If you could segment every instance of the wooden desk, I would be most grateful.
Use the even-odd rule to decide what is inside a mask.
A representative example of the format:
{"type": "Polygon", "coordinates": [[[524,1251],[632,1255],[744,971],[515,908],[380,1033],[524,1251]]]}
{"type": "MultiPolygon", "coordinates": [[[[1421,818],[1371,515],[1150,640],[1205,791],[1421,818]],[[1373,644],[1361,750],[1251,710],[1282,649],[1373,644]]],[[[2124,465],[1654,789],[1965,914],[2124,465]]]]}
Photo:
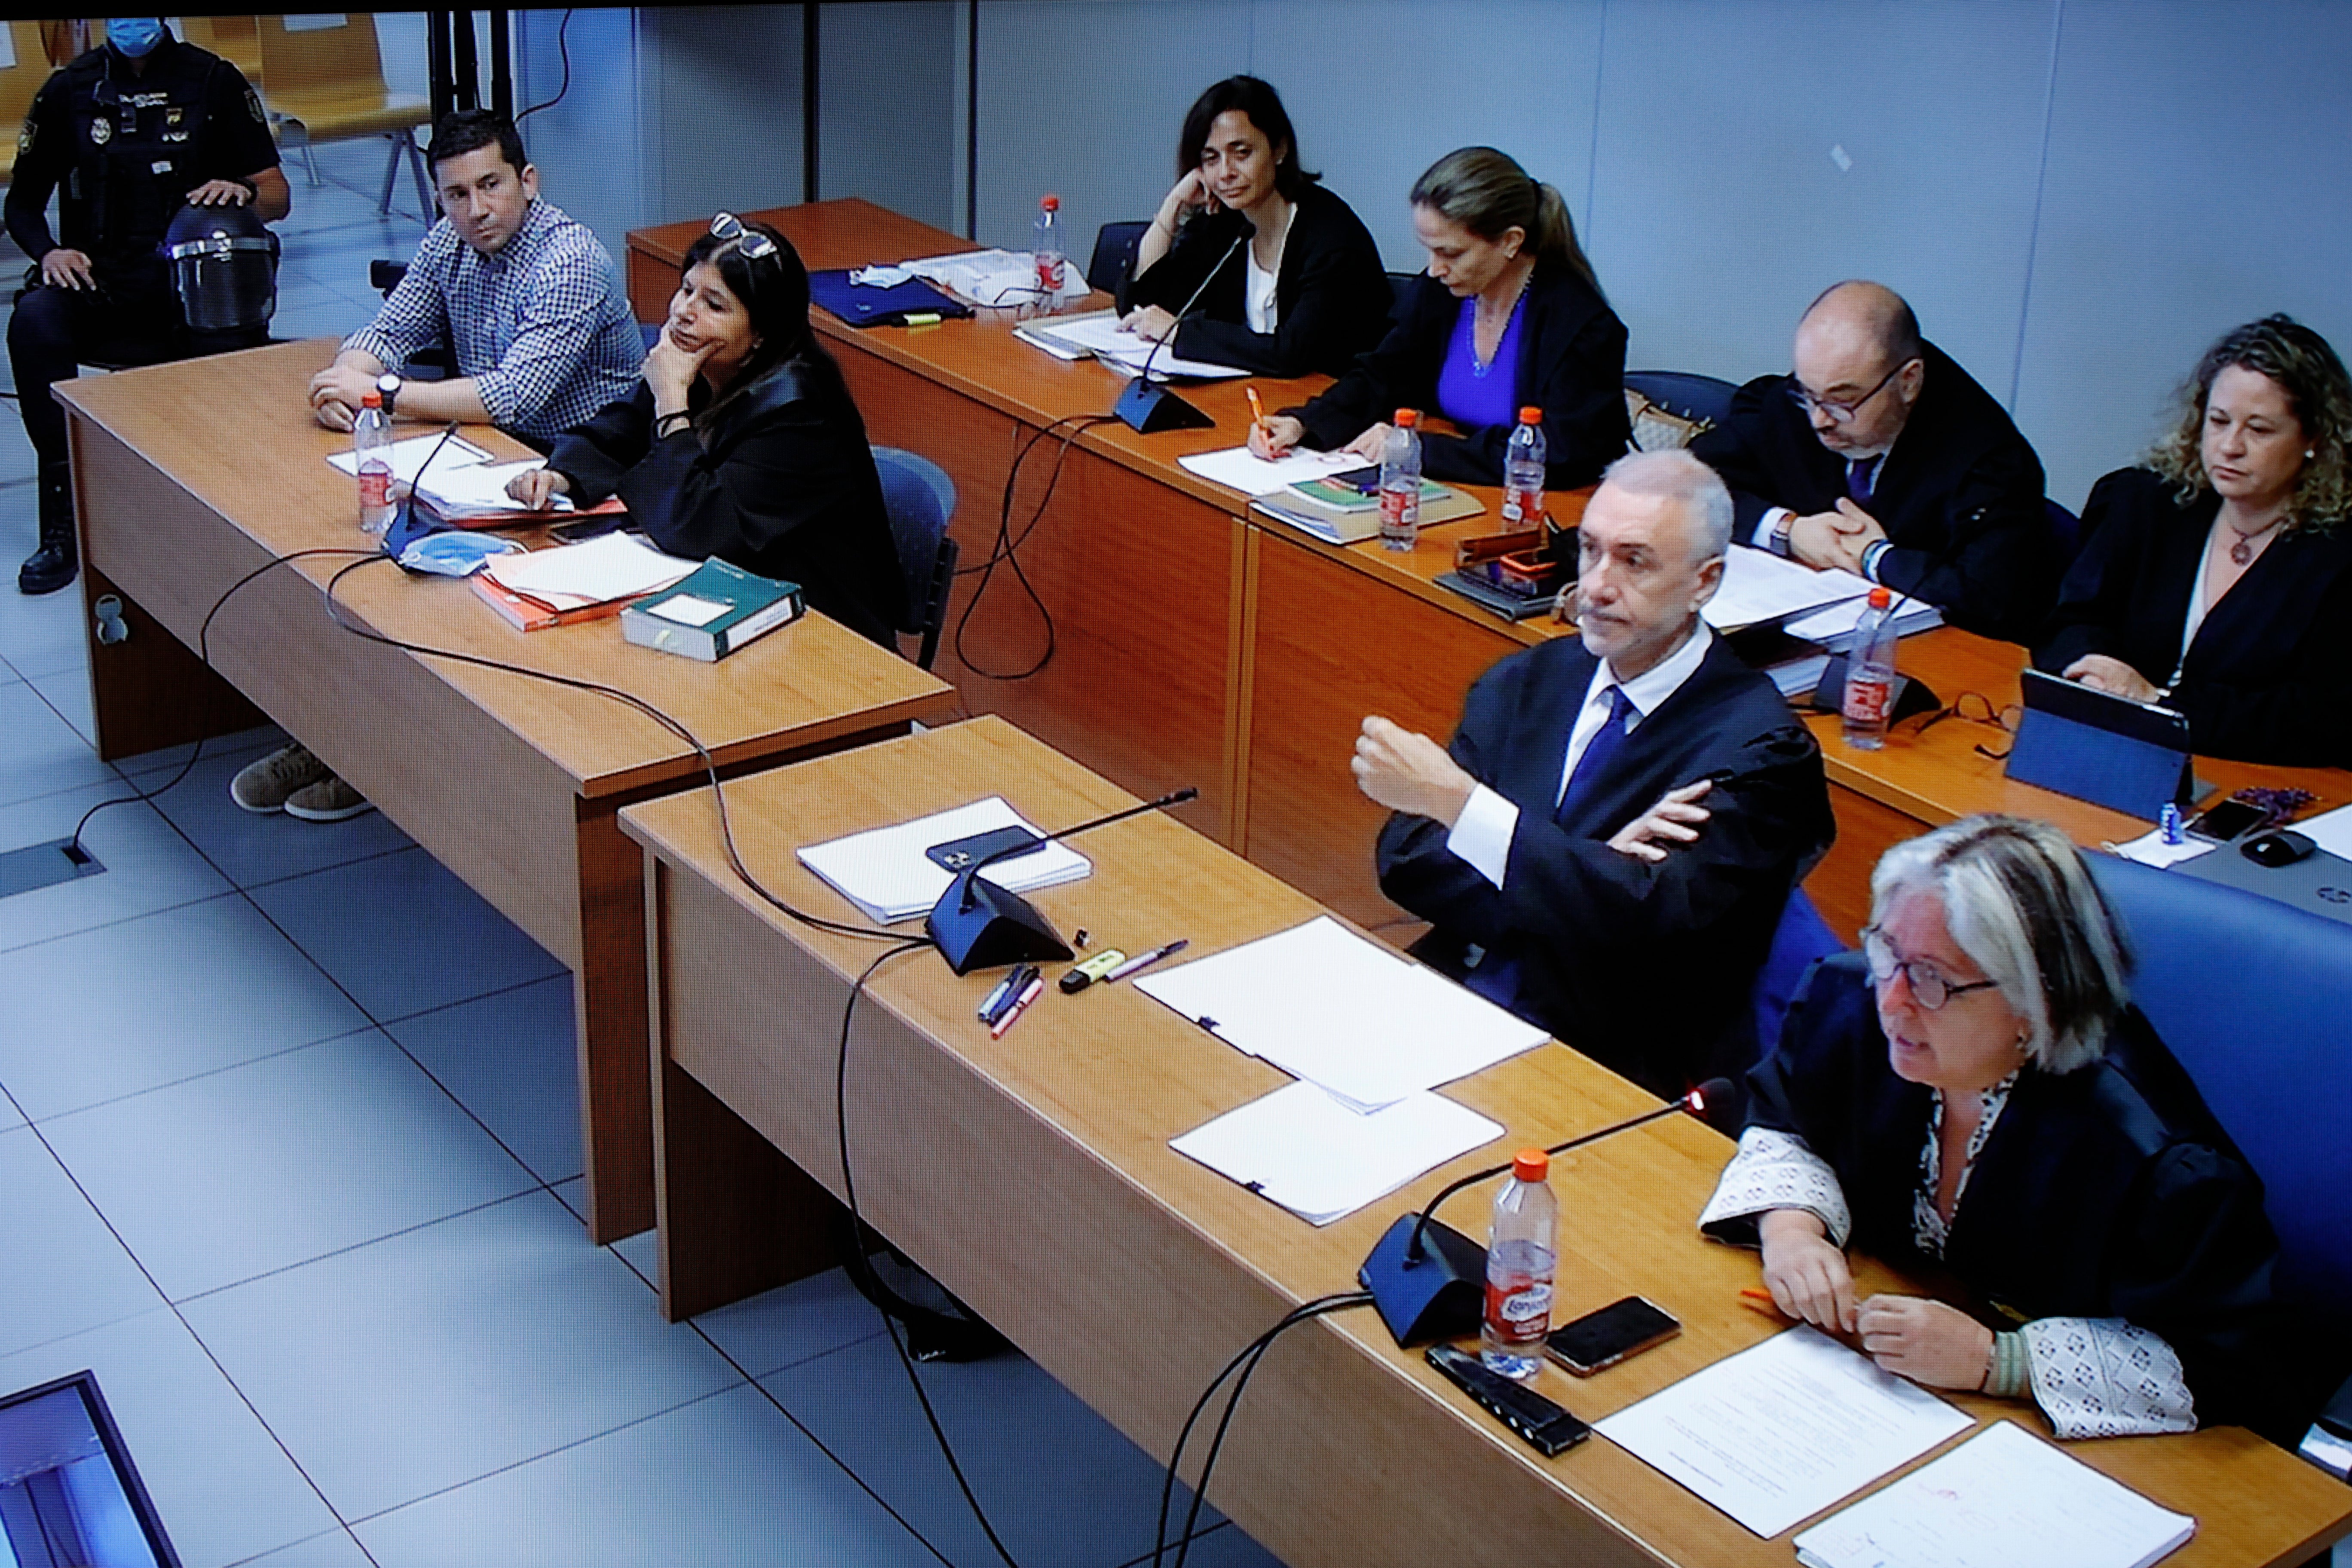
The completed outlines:
{"type": "MultiPolygon", "coordinates": [[[[349,442],[309,420],[304,385],[335,347],[321,340],[58,384],[71,426],[86,601],[120,595],[131,637],[89,649],[100,754],[115,759],[256,722],[249,701],[313,749],[397,824],[574,973],[590,1231],[600,1243],[641,1230],[653,1222],[640,856],[619,837],[614,813],[629,801],[694,787],[706,776],[691,749],[646,717],[603,696],[374,645],[333,626],[323,610],[320,585],[348,561],[330,555],[289,563],[246,585],[213,621],[211,674],[192,655],[205,614],[232,584],[275,556],[314,547],[363,548],[352,483],[322,459],[349,442]]],[[[953,694],[940,681],[818,616],[713,668],[627,646],[610,620],[524,635],[509,628],[460,581],[413,579],[380,563],[353,574],[338,594],[352,618],[383,635],[619,688],[669,713],[706,743],[725,770],[738,772],[892,734],[949,710],[953,694]]],[[[507,457],[523,449],[490,430],[467,434],[507,457]]]]}
{"type": "MultiPolygon", "coordinates": [[[[1226,1358],[1297,1302],[1352,1287],[1355,1267],[1391,1218],[1501,1150],[1606,1123],[1655,1101],[1571,1051],[1546,1047],[1447,1090],[1507,1126],[1511,1136],[1328,1228],[1314,1228],[1171,1152],[1170,1139],[1285,1081],[1125,984],[1045,997],[1000,1041],[972,1017],[992,974],[955,978],[927,951],[886,963],[857,1006],[846,1064],[846,1117],[861,1209],[877,1227],[1150,1453],[1165,1458],[1191,1401],[1226,1358]]],[[[1295,1568],[1323,1564],[1788,1563],[1788,1541],[1761,1542],[1603,1439],[1545,1461],[1482,1415],[1360,1310],[1302,1327],[1277,1342],[1237,1415],[1212,1500],[1295,1568]]],[[[674,1318],[761,1287],[817,1249],[810,1184],[842,1190],[834,1092],[845,997],[879,944],[809,931],[781,918],[730,875],[709,810],[674,798],[625,808],[622,829],[645,844],[656,1005],[663,1303],[674,1318]]],[[[1563,1223],[1559,1310],[1570,1316],[1639,1290],[1684,1320],[1682,1337],[1588,1382],[1546,1369],[1542,1390],[1587,1418],[1601,1417],[1774,1331],[1736,1295],[1756,1279],[1754,1256],[1701,1241],[1693,1222],[1732,1146],[1719,1134],[1682,1118],[1556,1160],[1563,1223]]],[[[1129,804],[1129,795],[1000,721],[985,719],[737,780],[727,786],[743,852],[780,894],[822,914],[849,908],[796,863],[794,847],[1001,791],[1035,822],[1065,824],[1129,804]]],[[[2296,1563],[2352,1527],[2352,1491],[2239,1428],[2067,1447],[2070,1452],[2200,1523],[2179,1564],[2296,1563]]],[[[1288,927],[1318,912],[1313,900],[1175,824],[1145,816],[1089,837],[1090,879],[1034,895],[1050,919],[1132,951],[1181,933],[1210,952],[1288,927]]],[[[1963,1409],[2044,1431],[2032,1407],[1960,1397],[1963,1409]]],[[[1486,1191],[1476,1189],[1447,1211],[1473,1237],[1486,1191]]],[[[1866,1290],[1896,1282],[1866,1259],[1856,1269],[1866,1290]]]]}
{"type": "MultiPolygon", "coordinates": [[[[1453,731],[1469,682],[1507,652],[1562,630],[1545,621],[1511,626],[1433,584],[1459,538],[1496,528],[1493,490],[1486,515],[1433,528],[1410,557],[1367,545],[1336,548],[1245,512],[1244,499],[1182,470],[1179,457],[1240,444],[1250,418],[1238,381],[1184,390],[1217,427],[1141,437],[1117,423],[1078,434],[1053,500],[1019,557],[1054,616],[1058,651],[1043,674],[1021,684],[992,679],[944,647],[939,662],[969,711],[998,713],[1145,797],[1192,783],[1203,792],[1182,819],[1365,925],[1393,925],[1404,918],[1376,889],[1371,847],[1384,814],[1357,792],[1347,765],[1362,716],[1374,711],[1441,739],[1453,731]]],[[[876,440],[923,453],[955,477],[961,500],[955,531],[970,564],[987,556],[1015,442],[1063,417],[1108,410],[1121,381],[1097,364],[1063,363],[1012,338],[1013,312],[987,311],[982,319],[918,329],[853,329],[817,312],[876,440]]],[[[2006,779],[1971,749],[1990,730],[1950,721],[1918,741],[1901,732],[1877,755],[1846,751],[1832,719],[1815,719],[1828,758],[1841,837],[1806,887],[1832,926],[1850,939],[1866,914],[1869,869],[1889,844],[1973,811],[2001,810],[2053,819],[2086,846],[2142,832],[2123,816],[2006,779]]],[[[818,269],[971,249],[961,237],[853,199],[762,212],[818,269]]],[[[1948,698],[1964,689],[2013,702],[2023,650],[1946,629],[1905,641],[1903,661],[1948,698]]],[[[971,650],[984,669],[1020,668],[1045,647],[1037,613],[1003,574],[971,625],[971,650]]],[[[685,223],[632,233],[628,245],[631,298],[642,318],[662,315],[685,250],[708,225],[685,223]]],[[[2230,784],[2295,781],[2335,802],[2352,798],[2352,773],[2207,763],[2200,774],[2230,784]]],[[[1041,447],[1024,469],[1013,517],[1025,519],[1044,489],[1052,453],[1041,447]]],[[[1268,409],[1305,400],[1325,381],[1259,382],[1268,409]]],[[[1553,497],[1555,514],[1580,511],[1580,497],[1553,497]]],[[[966,576],[952,610],[961,616],[978,579],[966,576]]]]}

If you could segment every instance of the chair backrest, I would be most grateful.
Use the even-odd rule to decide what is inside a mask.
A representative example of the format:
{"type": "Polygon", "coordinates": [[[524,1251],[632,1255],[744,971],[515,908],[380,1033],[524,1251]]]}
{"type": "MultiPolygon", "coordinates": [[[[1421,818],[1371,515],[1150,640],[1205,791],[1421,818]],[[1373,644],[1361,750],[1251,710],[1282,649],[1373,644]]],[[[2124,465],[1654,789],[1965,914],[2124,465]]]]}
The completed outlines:
{"type": "Polygon", "coordinates": [[[228,60],[257,88],[263,86],[262,63],[257,19],[252,16],[184,16],[178,18],[183,37],[186,42],[228,60]]]}
{"type": "Polygon", "coordinates": [[[268,92],[275,97],[326,91],[382,92],[384,85],[373,14],[344,14],[338,19],[324,16],[257,16],[258,53],[268,92]]]}
{"type": "Polygon", "coordinates": [[[1790,890],[1766,958],[1758,973],[1751,998],[1760,1058],[1777,1047],[1783,1020],[1806,974],[1816,960],[1844,951],[1844,947],[1801,887],[1790,890]]]}
{"type": "Polygon", "coordinates": [[[1140,239],[1149,227],[1148,222],[1121,221],[1103,224],[1099,228],[1086,276],[1090,288],[1115,296],[1131,270],[1140,239]]]}
{"type": "MultiPolygon", "coordinates": [[[[15,21],[8,23],[15,63],[0,72],[0,127],[12,132],[22,123],[37,92],[52,72],[43,51],[40,24],[34,21],[15,21]]],[[[15,138],[11,134],[9,145],[13,148],[15,138]]]]}
{"type": "Polygon", "coordinates": [[[1727,416],[1737,386],[1730,382],[1695,373],[1650,371],[1625,373],[1622,384],[1683,418],[1722,424],[1727,416]]]}
{"type": "Polygon", "coordinates": [[[960,550],[947,533],[958,501],[954,484],[943,469],[928,459],[901,449],[876,446],[873,452],[906,585],[906,608],[899,628],[922,637],[917,663],[928,670],[935,658],[960,550]]]}
{"type": "Polygon", "coordinates": [[[2131,933],[2139,955],[2134,998],[2265,1185],[2267,1212],[2281,1238],[2284,1278],[2295,1294],[2327,1304],[2352,1301],[2352,1139],[2346,1136],[2347,1111],[2352,1110],[2352,928],[2259,895],[2102,855],[2089,858],[2095,878],[2131,933]]]}
{"type": "Polygon", "coordinates": [[[1396,320],[1402,313],[1404,302],[1415,283],[1423,274],[1416,272],[1391,272],[1386,273],[1391,294],[1391,321],[1396,320]]]}

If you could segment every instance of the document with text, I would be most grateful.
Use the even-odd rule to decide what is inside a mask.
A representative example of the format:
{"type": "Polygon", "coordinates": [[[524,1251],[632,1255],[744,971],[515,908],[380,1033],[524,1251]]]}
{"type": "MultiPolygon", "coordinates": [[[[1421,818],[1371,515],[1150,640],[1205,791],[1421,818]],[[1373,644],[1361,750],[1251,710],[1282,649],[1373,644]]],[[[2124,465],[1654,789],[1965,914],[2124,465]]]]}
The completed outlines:
{"type": "Polygon", "coordinates": [[[1706,1368],[1594,1425],[1595,1429],[1759,1535],[1769,1540],[1971,1426],[1965,1413],[1808,1326],[1800,1326],[1706,1368]]]}

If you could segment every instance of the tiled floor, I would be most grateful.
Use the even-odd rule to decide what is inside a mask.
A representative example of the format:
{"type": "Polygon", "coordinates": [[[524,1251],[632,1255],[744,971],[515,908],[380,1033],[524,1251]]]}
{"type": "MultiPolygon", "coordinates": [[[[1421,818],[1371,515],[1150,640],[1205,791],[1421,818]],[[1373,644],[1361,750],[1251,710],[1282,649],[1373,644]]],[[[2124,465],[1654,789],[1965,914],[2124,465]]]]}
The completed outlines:
{"type": "MultiPolygon", "coordinates": [[[[562,1564],[980,1564],[994,1561],[953,1487],[870,1308],[833,1274],[673,1327],[656,1311],[649,1237],[596,1249],[582,1230],[570,984],[559,966],[377,815],[331,826],[246,816],[224,798],[226,776],[276,741],[267,730],[214,743],[170,794],[100,811],[83,835],[106,872],[0,902],[0,1392],[92,1368],[188,1568],[562,1564]]],[[[981,1498],[1024,1565],[1114,1568],[1146,1554],[1158,1471],[1140,1452],[1023,1359],[923,1370],[981,1498]]],[[[104,765],[92,753],[78,594],[27,600],[0,583],[0,850],[69,834],[89,807],[172,779],[184,752],[104,765]]],[[[345,331],[367,311],[366,260],[407,252],[418,226],[378,219],[367,196],[307,185],[297,170],[276,329],[281,337],[345,331]]],[[[30,455],[14,417],[0,414],[0,563],[9,574],[34,540],[30,455]]],[[[1230,1525],[1204,1537],[1193,1560],[1218,1568],[1275,1568],[1230,1525]]],[[[365,145],[321,152],[329,174],[367,187],[376,155],[365,145]]]]}

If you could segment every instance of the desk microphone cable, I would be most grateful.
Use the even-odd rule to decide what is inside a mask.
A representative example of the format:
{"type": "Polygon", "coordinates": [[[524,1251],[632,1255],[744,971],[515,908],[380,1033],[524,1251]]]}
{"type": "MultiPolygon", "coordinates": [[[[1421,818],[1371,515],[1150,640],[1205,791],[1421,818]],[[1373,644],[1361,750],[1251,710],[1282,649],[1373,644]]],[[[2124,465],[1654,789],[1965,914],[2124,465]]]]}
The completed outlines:
{"type": "Polygon", "coordinates": [[[1040,523],[1053,498],[1072,445],[1089,427],[1116,421],[1112,414],[1085,414],[1062,416],[1031,432],[1013,456],[1001,498],[999,525],[987,559],[976,564],[959,568],[957,577],[977,574],[981,580],[959,617],[952,643],[957,658],[974,673],[987,679],[1010,682],[1032,679],[1050,663],[1058,647],[1053,615],[1020,562],[1018,551],[1040,523]],[[1009,567],[1022,590],[1036,608],[1045,627],[1045,648],[1030,665],[1018,670],[992,670],[980,666],[966,651],[966,632],[1000,565],[1009,567]],[[1066,425],[1070,428],[1062,436],[1045,491],[1016,535],[1012,522],[1017,480],[1028,456],[1046,437],[1066,425]]]}

